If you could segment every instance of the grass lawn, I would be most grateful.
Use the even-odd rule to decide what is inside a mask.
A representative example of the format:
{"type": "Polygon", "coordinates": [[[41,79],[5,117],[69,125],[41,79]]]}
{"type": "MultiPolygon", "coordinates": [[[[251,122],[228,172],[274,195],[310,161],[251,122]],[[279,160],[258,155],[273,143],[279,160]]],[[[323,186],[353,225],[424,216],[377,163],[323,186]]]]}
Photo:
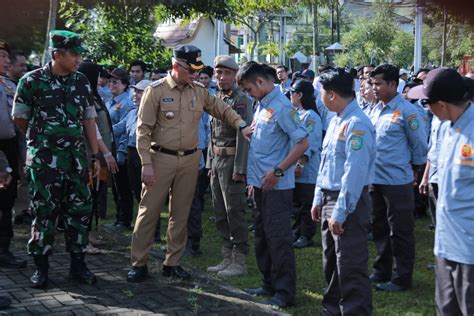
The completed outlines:
{"type": "MultiPolygon", "coordinates": [[[[431,221],[426,217],[416,221],[416,257],[413,288],[406,292],[391,294],[373,290],[374,315],[435,315],[434,296],[434,271],[427,269],[428,264],[434,262],[433,248],[434,232],[427,229],[431,221]]],[[[297,274],[297,286],[296,305],[283,311],[295,315],[319,315],[321,308],[323,289],[326,285],[322,268],[322,255],[320,243],[321,240],[319,230],[314,239],[316,246],[295,250],[297,274]]],[[[210,219],[214,215],[210,200],[210,195],[206,195],[206,206],[202,217],[203,231],[203,237],[201,244],[202,255],[197,257],[184,257],[182,261],[185,266],[193,266],[203,271],[209,266],[219,263],[222,259],[220,251],[221,245],[221,240],[217,233],[214,221],[210,219]]],[[[225,282],[237,288],[257,287],[261,285],[261,275],[256,265],[253,233],[249,234],[250,251],[247,261],[248,272],[246,276],[226,279],[225,282]]],[[[164,211],[161,215],[162,219],[161,228],[162,239],[165,239],[168,213],[164,211]]],[[[369,242],[369,268],[375,256],[375,247],[373,242],[369,242]]],[[[115,204],[109,199],[109,209],[108,220],[101,222],[104,224],[111,221],[115,204]]],[[[251,213],[247,212],[248,222],[251,223],[251,213]]],[[[160,249],[157,243],[154,248],[160,249]]],[[[129,249],[129,245],[125,245],[125,249],[129,249]]]]}

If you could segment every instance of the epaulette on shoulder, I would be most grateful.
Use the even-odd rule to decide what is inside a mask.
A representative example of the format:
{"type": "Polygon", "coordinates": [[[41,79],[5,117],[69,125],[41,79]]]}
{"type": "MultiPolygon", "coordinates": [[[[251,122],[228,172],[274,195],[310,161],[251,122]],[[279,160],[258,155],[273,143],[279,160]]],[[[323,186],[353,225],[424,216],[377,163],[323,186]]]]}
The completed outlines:
{"type": "Polygon", "coordinates": [[[162,79],[159,79],[155,81],[152,82],[150,86],[153,87],[153,88],[158,86],[162,84],[165,80],[165,78],[160,78],[162,79]]]}
{"type": "Polygon", "coordinates": [[[200,87],[205,88],[205,87],[201,82],[197,81],[193,81],[193,84],[200,87]]]}

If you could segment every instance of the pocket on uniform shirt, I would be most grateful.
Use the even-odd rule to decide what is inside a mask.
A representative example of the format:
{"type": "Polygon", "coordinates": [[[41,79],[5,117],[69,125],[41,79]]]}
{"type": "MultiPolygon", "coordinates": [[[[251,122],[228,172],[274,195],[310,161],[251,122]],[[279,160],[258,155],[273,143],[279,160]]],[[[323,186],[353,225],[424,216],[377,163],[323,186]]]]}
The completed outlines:
{"type": "Polygon", "coordinates": [[[53,96],[40,96],[37,101],[39,105],[38,107],[40,116],[44,119],[47,120],[53,120],[57,118],[58,116],[58,108],[59,110],[61,104],[61,100],[57,97],[53,96]]]}
{"type": "Polygon", "coordinates": [[[174,125],[176,124],[178,120],[180,115],[178,106],[176,104],[172,104],[162,103],[160,106],[159,116],[159,120],[160,124],[165,125],[174,125]]]}
{"type": "Polygon", "coordinates": [[[193,122],[197,122],[201,119],[203,112],[203,105],[199,103],[195,102],[190,102],[189,105],[189,115],[185,115],[185,117],[184,121],[193,122]]]}

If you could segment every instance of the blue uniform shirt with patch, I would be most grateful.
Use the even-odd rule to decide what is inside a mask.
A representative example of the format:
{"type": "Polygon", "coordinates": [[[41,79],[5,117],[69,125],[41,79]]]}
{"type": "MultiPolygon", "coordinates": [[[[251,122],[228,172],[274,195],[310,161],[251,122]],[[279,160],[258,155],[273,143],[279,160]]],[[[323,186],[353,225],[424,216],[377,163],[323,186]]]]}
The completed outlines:
{"type": "MultiPolygon", "coordinates": [[[[200,120],[198,128],[198,143],[197,148],[203,150],[204,150],[208,147],[209,143],[210,129],[210,117],[208,113],[207,112],[203,112],[203,113],[200,120]]],[[[203,154],[201,157],[199,163],[199,169],[201,169],[205,167],[205,163],[203,154]]]]}
{"type": "Polygon", "coordinates": [[[302,108],[297,112],[299,112],[300,118],[304,126],[308,132],[308,138],[309,146],[305,153],[308,158],[307,162],[300,177],[295,178],[295,183],[300,183],[315,184],[320,163],[320,157],[322,142],[322,125],[321,120],[318,114],[312,110],[306,110],[302,108]]]}
{"type": "Polygon", "coordinates": [[[117,144],[118,144],[117,153],[117,161],[121,162],[125,161],[127,150],[127,145],[128,139],[125,133],[126,124],[127,120],[127,116],[130,111],[135,108],[130,98],[129,97],[128,90],[113,98],[112,102],[111,102],[106,105],[111,119],[113,129],[113,133],[117,144]]]}
{"type": "Polygon", "coordinates": [[[434,116],[431,123],[431,130],[429,142],[428,147],[428,152],[427,159],[430,163],[429,174],[429,183],[438,183],[438,162],[440,151],[442,141],[444,137],[446,131],[450,125],[450,121],[441,121],[438,117],[434,116]]]}
{"type": "Polygon", "coordinates": [[[314,195],[313,205],[322,205],[322,189],[334,191],[340,191],[332,216],[338,223],[344,223],[348,215],[354,211],[360,198],[363,188],[372,183],[374,171],[375,149],[375,130],[370,120],[363,112],[360,108],[355,98],[344,110],[341,114],[335,117],[330,124],[323,142],[323,147],[321,157],[321,161],[314,195]]]}
{"type": "MultiPolygon", "coordinates": [[[[291,143],[297,143],[307,137],[308,133],[300,121],[298,112],[294,108],[290,102],[280,91],[278,87],[274,87],[272,91],[259,101],[254,117],[253,124],[255,128],[250,143],[247,172],[248,184],[261,189],[264,174],[271,170],[286,158],[290,150],[291,143]]],[[[290,189],[294,188],[295,183],[294,170],[294,165],[284,172],[284,176],[280,177],[275,189],[280,190],[290,189]]]]}
{"type": "Polygon", "coordinates": [[[474,124],[474,107],[472,103],[456,122],[448,127],[441,146],[439,161],[438,176],[439,194],[436,209],[436,224],[434,252],[436,256],[456,262],[470,265],[474,264],[474,124]]]}
{"type": "Polygon", "coordinates": [[[371,121],[375,125],[377,153],[375,163],[375,169],[374,184],[391,185],[402,185],[410,183],[414,181],[414,176],[412,165],[422,165],[426,163],[427,147],[427,140],[426,129],[420,119],[419,111],[410,103],[404,99],[398,94],[384,107],[380,101],[371,111],[371,121]]]}

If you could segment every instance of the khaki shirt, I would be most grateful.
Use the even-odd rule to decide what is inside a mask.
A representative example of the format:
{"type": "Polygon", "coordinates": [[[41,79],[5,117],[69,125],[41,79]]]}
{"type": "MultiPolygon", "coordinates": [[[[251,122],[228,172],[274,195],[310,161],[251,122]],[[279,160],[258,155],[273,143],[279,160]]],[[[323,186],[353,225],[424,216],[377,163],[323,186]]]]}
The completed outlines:
{"type": "Polygon", "coordinates": [[[242,121],[241,117],[227,104],[218,98],[209,94],[208,90],[202,85],[196,82],[179,87],[169,73],[165,78],[157,81],[145,89],[138,113],[137,128],[137,149],[143,165],[151,163],[151,146],[159,146],[172,150],[189,150],[197,147],[198,139],[198,127],[203,111],[219,119],[225,120],[229,125],[237,129],[242,121]]]}
{"type": "MultiPolygon", "coordinates": [[[[225,122],[212,118],[211,123],[211,145],[208,150],[208,159],[206,167],[210,169],[214,158],[213,146],[220,147],[236,147],[236,152],[234,162],[233,174],[246,174],[247,170],[247,160],[249,147],[249,143],[237,129],[237,131],[225,122]]],[[[216,95],[229,105],[246,121],[247,125],[251,124],[253,117],[252,102],[236,85],[227,94],[221,91],[216,95]]]]}

